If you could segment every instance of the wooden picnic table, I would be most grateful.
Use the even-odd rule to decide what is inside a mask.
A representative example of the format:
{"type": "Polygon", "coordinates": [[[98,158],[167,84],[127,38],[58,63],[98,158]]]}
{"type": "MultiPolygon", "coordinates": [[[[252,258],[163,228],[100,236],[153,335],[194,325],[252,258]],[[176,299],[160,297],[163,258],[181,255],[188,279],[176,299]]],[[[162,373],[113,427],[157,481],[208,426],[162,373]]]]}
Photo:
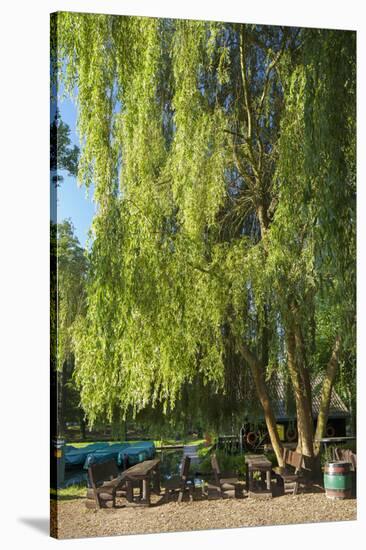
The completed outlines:
{"type": "Polygon", "coordinates": [[[246,474],[246,483],[248,494],[258,492],[256,488],[256,484],[254,480],[254,473],[259,472],[261,476],[261,493],[271,495],[271,479],[272,463],[263,455],[259,455],[251,454],[245,456],[245,464],[247,465],[246,474]]]}
{"type": "Polygon", "coordinates": [[[128,499],[131,503],[133,499],[133,481],[139,480],[138,481],[142,482],[142,498],[139,503],[148,506],[150,505],[150,482],[153,477],[153,489],[156,494],[160,495],[160,459],[153,459],[151,460],[147,460],[137,464],[129,468],[122,473],[123,477],[127,482],[127,501],[128,499]]]}
{"type": "Polygon", "coordinates": [[[245,464],[248,464],[256,460],[267,460],[266,456],[263,454],[245,454],[245,464]]]}

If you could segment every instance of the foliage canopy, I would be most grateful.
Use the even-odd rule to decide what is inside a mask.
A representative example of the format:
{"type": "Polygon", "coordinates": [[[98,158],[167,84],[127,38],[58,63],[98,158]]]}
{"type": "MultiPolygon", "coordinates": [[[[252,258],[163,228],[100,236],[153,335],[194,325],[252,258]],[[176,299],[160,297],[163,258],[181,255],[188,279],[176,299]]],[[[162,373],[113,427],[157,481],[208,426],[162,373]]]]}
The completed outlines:
{"type": "MultiPolygon", "coordinates": [[[[182,388],[208,385],[211,392],[238,386],[238,372],[255,357],[267,380],[275,373],[287,376],[292,333],[296,339],[296,358],[302,354],[301,364],[311,376],[324,371],[335,339],[342,332],[342,357],[354,366],[355,323],[355,33],[196,21],[62,13],[58,15],[54,64],[67,92],[76,95],[81,151],[77,177],[86,187],[93,182],[98,211],[93,221],[87,290],[87,314],[78,320],[74,333],[77,378],[82,404],[91,424],[99,417],[113,418],[151,406],[173,409],[182,395],[182,388]],[[252,354],[242,358],[243,345],[252,354]]],[[[236,391],[231,400],[245,399],[236,391]]]]}

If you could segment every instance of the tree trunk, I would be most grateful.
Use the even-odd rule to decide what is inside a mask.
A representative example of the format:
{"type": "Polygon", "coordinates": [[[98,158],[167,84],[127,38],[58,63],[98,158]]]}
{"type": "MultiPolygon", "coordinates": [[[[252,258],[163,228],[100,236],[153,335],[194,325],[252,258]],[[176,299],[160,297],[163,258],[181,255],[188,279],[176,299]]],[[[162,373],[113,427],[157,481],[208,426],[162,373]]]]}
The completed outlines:
{"type": "Polygon", "coordinates": [[[264,325],[262,329],[261,342],[262,343],[261,350],[261,359],[262,365],[264,368],[268,366],[269,358],[269,337],[268,314],[269,307],[266,304],[264,307],[264,325]]]}
{"type": "Polygon", "coordinates": [[[286,338],[288,357],[288,367],[290,376],[294,391],[296,405],[297,417],[298,443],[298,450],[307,456],[313,457],[313,428],[311,410],[311,400],[309,403],[309,397],[308,392],[304,383],[304,373],[300,373],[304,365],[299,366],[299,358],[297,357],[296,340],[293,332],[289,330],[286,338]]]}
{"type": "Polygon", "coordinates": [[[57,397],[56,395],[57,403],[57,417],[56,421],[57,431],[57,438],[63,438],[65,430],[64,429],[64,383],[63,379],[64,379],[63,366],[62,370],[58,370],[56,373],[56,379],[57,397]]]}
{"type": "Polygon", "coordinates": [[[84,414],[83,412],[80,421],[81,438],[84,442],[86,439],[86,424],[83,415],[84,414]]]}
{"type": "MultiPolygon", "coordinates": [[[[337,336],[333,349],[331,357],[328,363],[323,384],[317,424],[314,440],[319,440],[324,437],[325,430],[328,418],[331,397],[334,381],[337,373],[338,367],[340,347],[340,337],[337,336]]],[[[320,450],[320,445],[319,441],[314,441],[314,454],[317,456],[320,450]]]]}
{"type": "Polygon", "coordinates": [[[268,216],[267,209],[262,203],[257,209],[257,215],[259,220],[261,231],[261,237],[263,238],[267,231],[269,226],[269,220],[268,216]]]}
{"type": "Polygon", "coordinates": [[[310,422],[312,426],[312,395],[308,364],[305,344],[302,332],[301,327],[296,321],[294,326],[295,334],[295,338],[296,348],[297,354],[299,358],[298,363],[299,372],[302,384],[305,390],[306,398],[309,406],[307,412],[310,422]]]}
{"type": "Polygon", "coordinates": [[[240,352],[245,361],[248,363],[255,383],[257,393],[264,411],[264,415],[271,443],[277,459],[279,466],[283,466],[282,447],[278,432],[277,430],[276,421],[272,408],[264,379],[263,366],[254,354],[249,349],[245,344],[241,343],[240,346],[240,352]]]}
{"type": "MultiPolygon", "coordinates": [[[[295,337],[297,364],[299,374],[302,387],[304,390],[304,413],[307,430],[311,439],[311,452],[313,449],[312,443],[314,434],[314,430],[312,410],[312,395],[310,379],[307,359],[306,350],[301,326],[295,319],[294,331],[295,329],[295,337]]],[[[313,452],[309,455],[304,452],[307,456],[312,456],[313,452]]],[[[307,447],[310,443],[309,441],[306,443],[307,447]]]]}

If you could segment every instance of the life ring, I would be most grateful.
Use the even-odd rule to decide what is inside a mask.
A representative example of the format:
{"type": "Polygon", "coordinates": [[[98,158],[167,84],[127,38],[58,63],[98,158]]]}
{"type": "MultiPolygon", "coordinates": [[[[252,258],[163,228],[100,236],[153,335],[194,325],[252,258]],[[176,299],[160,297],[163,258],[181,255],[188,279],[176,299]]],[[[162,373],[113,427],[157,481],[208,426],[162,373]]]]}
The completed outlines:
{"type": "Polygon", "coordinates": [[[292,442],[296,440],[297,438],[297,430],[295,426],[291,427],[292,426],[288,426],[286,430],[286,437],[287,441],[292,442]]]}
{"type": "Polygon", "coordinates": [[[332,424],[328,424],[326,428],[326,437],[334,437],[336,432],[336,431],[333,425],[332,424]]]}
{"type": "Polygon", "coordinates": [[[254,432],[248,432],[248,433],[246,436],[246,442],[251,446],[255,444],[257,440],[258,437],[256,433],[254,432]]]}

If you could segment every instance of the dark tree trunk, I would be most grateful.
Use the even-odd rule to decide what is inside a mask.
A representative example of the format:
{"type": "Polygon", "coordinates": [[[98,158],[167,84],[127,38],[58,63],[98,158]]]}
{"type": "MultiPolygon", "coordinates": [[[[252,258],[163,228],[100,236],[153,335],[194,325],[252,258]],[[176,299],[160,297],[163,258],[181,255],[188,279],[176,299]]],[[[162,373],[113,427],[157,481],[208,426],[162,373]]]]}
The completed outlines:
{"type": "Polygon", "coordinates": [[[248,363],[255,383],[257,393],[264,411],[264,415],[271,443],[279,465],[283,467],[282,447],[277,428],[276,421],[265,382],[264,375],[263,366],[257,358],[249,349],[245,344],[240,344],[240,352],[245,361],[248,363]]]}
{"type": "Polygon", "coordinates": [[[64,418],[64,374],[63,369],[56,372],[57,380],[57,423],[56,421],[57,429],[57,438],[63,438],[65,433],[64,418]]]}
{"type": "MultiPolygon", "coordinates": [[[[314,439],[318,440],[324,437],[324,435],[328,418],[331,396],[334,382],[338,369],[340,346],[340,337],[337,337],[332,353],[331,357],[328,364],[323,383],[322,391],[316,430],[314,439]]],[[[314,451],[315,455],[318,455],[320,450],[320,444],[318,441],[314,441],[314,451]]]]}
{"type": "Polygon", "coordinates": [[[313,456],[313,427],[311,411],[311,402],[309,398],[308,392],[304,383],[304,376],[301,371],[304,367],[300,365],[296,347],[296,340],[293,332],[288,331],[286,338],[288,357],[288,368],[294,392],[295,398],[297,416],[298,444],[298,450],[309,457],[313,456]]]}
{"type": "Polygon", "coordinates": [[[81,437],[85,442],[86,438],[86,424],[83,416],[82,415],[80,422],[81,437]]]}

